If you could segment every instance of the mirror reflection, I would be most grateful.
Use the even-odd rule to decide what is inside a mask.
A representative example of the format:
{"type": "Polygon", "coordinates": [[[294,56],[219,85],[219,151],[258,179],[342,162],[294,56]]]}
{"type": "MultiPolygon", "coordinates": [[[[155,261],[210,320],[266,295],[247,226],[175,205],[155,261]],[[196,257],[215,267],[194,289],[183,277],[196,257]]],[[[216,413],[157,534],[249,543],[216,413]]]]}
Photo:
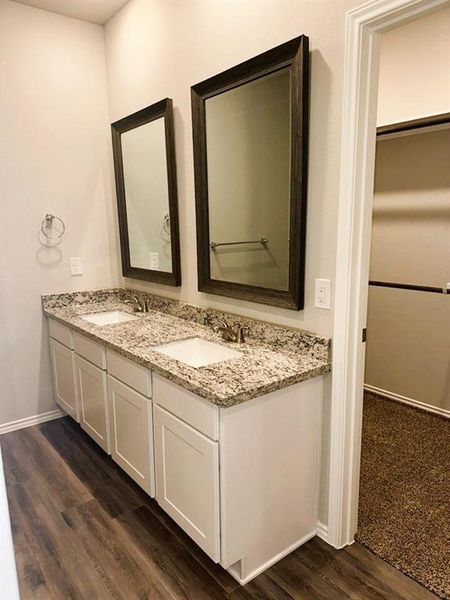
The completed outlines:
{"type": "Polygon", "coordinates": [[[160,118],[122,134],[122,151],[130,258],[131,267],[172,272],[168,186],[167,175],[164,118],[160,118]]]}
{"type": "Polygon", "coordinates": [[[205,103],[209,214],[210,262],[211,278],[280,290],[288,290],[289,245],[290,164],[291,160],[291,71],[286,68],[207,99],[205,103]]]}
{"type": "Polygon", "coordinates": [[[112,131],[121,250],[123,276],[178,286],[181,282],[176,175],[172,100],[167,98],[159,102],[130,115],[112,124],[112,131]]]}

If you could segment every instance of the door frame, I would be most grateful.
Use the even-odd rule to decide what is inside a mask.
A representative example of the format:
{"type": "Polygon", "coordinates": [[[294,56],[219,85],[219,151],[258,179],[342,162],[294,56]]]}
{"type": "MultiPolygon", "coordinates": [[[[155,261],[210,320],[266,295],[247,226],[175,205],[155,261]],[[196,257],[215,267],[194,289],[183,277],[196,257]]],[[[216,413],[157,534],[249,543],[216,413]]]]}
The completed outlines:
{"type": "Polygon", "coordinates": [[[333,352],[328,521],[327,541],[335,547],[340,548],[353,542],[357,526],[361,441],[365,346],[362,340],[362,330],[365,326],[367,313],[368,287],[376,132],[376,113],[379,63],[378,34],[450,4],[447,0],[375,0],[349,11],[346,15],[346,29],[343,110],[337,251],[336,259],[335,309],[333,335],[333,352]]]}

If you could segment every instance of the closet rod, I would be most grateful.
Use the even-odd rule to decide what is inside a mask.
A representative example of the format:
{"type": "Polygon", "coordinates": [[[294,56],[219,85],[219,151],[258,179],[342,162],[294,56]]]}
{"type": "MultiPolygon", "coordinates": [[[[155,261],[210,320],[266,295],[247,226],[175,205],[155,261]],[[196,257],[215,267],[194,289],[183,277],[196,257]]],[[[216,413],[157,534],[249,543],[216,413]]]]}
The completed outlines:
{"type": "Polygon", "coordinates": [[[409,284],[389,282],[376,281],[370,280],[369,283],[370,286],[382,287],[411,290],[434,293],[446,294],[450,293],[449,289],[430,286],[424,286],[409,284]]]}
{"type": "Polygon", "coordinates": [[[396,133],[401,133],[407,131],[421,129],[441,125],[450,124],[450,113],[442,113],[437,115],[433,115],[417,119],[377,127],[377,138],[396,133]]]}

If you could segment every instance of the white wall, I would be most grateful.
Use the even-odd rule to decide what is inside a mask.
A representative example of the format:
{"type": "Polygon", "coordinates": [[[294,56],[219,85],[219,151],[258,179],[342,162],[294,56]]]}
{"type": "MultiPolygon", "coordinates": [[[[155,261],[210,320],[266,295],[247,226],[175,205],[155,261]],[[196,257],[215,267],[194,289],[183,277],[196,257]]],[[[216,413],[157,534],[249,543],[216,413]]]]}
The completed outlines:
{"type": "Polygon", "coordinates": [[[380,35],[380,60],[378,110],[377,124],[382,125],[419,118],[435,114],[450,112],[450,8],[446,8],[380,35]]]}
{"type": "MultiPolygon", "coordinates": [[[[174,99],[174,110],[180,220],[182,275],[183,285],[179,290],[130,280],[125,283],[195,304],[206,305],[256,318],[304,329],[327,335],[332,334],[332,312],[313,308],[314,277],[334,278],[338,201],[344,49],[344,20],[346,11],[359,4],[361,0],[288,0],[281,2],[277,0],[228,2],[224,0],[202,2],[187,0],[180,2],[131,0],[105,27],[105,38],[111,121],[116,120],[168,96],[174,99]],[[311,93],[310,144],[305,309],[298,312],[200,293],[197,289],[196,238],[190,89],[192,85],[301,34],[310,36],[311,64],[311,93]]],[[[326,377],[325,386],[321,520],[327,522],[327,501],[330,380],[326,377]]]]}
{"type": "Polygon", "coordinates": [[[332,313],[312,307],[314,277],[334,277],[343,67],[344,25],[345,11],[362,2],[358,0],[295,0],[279,1],[199,2],[190,0],[177,2],[131,0],[105,27],[108,79],[111,120],[116,120],[167,96],[174,99],[174,108],[180,216],[181,254],[183,287],[178,291],[162,286],[138,283],[140,287],[173,296],[195,304],[208,305],[257,318],[311,330],[328,335],[332,333],[332,313]],[[311,119],[305,311],[295,312],[201,293],[197,291],[195,214],[190,89],[192,85],[303,33],[310,37],[311,51],[311,119]]]}
{"type": "Polygon", "coordinates": [[[117,282],[117,241],[111,189],[110,138],[102,27],[97,26],[5,0],[0,0],[0,162],[1,166],[0,189],[0,380],[0,424],[42,413],[54,408],[49,369],[48,341],[43,332],[44,325],[40,303],[41,293],[109,286],[117,282]],[[38,230],[46,212],[62,216],[68,231],[57,249],[44,248],[38,241],[38,230]],[[86,273],[80,277],[70,277],[69,256],[81,256],[86,273]]]}

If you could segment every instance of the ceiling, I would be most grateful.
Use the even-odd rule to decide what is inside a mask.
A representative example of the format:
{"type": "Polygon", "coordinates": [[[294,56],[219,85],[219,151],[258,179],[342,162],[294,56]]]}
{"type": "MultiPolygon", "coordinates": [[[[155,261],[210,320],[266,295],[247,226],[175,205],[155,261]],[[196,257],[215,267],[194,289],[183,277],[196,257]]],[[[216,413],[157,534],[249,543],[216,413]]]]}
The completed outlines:
{"type": "Polygon", "coordinates": [[[92,23],[103,25],[126,4],[129,0],[14,0],[17,2],[34,7],[92,23]]]}

